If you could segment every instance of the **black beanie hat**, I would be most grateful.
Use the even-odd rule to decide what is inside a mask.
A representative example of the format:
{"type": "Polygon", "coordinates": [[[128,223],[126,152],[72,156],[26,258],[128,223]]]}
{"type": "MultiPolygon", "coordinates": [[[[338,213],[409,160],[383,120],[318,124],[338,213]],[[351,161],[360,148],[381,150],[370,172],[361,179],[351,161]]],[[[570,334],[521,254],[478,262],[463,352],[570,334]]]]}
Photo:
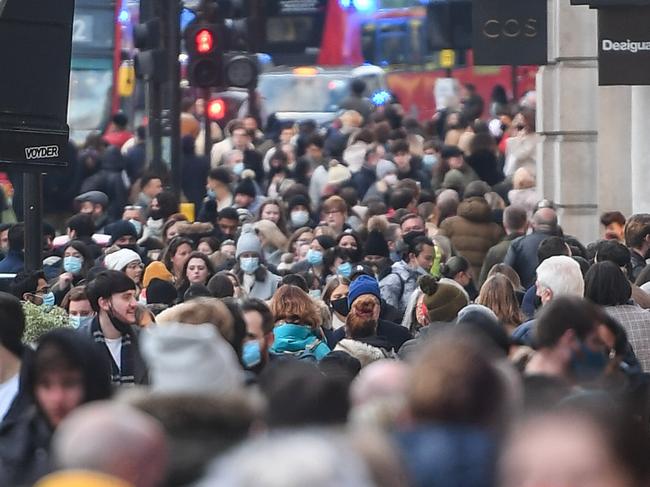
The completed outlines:
{"type": "Polygon", "coordinates": [[[114,244],[116,240],[124,236],[131,236],[137,239],[138,235],[134,225],[130,222],[126,220],[119,220],[111,224],[106,227],[106,231],[111,235],[110,245],[114,244]]]}
{"type": "Polygon", "coordinates": [[[254,198],[256,195],[256,191],[255,186],[252,179],[248,178],[243,178],[237,186],[235,190],[235,194],[244,194],[254,198]]]}
{"type": "Polygon", "coordinates": [[[308,210],[310,206],[310,204],[309,199],[305,196],[301,194],[297,194],[290,199],[288,203],[288,210],[290,214],[291,210],[297,206],[305,206],[308,210]]]}
{"type": "Polygon", "coordinates": [[[371,230],[368,234],[364,250],[365,256],[372,255],[385,257],[389,257],[390,254],[387,242],[384,236],[381,231],[375,230],[371,230]]]}
{"type": "Polygon", "coordinates": [[[170,283],[161,279],[153,278],[146,289],[147,304],[158,304],[173,305],[177,298],[177,289],[170,283]]]}

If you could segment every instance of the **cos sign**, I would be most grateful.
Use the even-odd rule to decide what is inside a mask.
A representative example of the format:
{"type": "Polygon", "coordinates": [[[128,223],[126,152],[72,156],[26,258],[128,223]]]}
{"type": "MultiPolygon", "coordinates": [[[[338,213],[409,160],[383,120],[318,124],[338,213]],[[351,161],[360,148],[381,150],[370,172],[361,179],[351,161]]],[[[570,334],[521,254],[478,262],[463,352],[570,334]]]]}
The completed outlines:
{"type": "Polygon", "coordinates": [[[539,65],[546,64],[547,54],[547,7],[546,0],[474,0],[472,13],[473,23],[473,39],[474,61],[476,65],[539,65]]]}

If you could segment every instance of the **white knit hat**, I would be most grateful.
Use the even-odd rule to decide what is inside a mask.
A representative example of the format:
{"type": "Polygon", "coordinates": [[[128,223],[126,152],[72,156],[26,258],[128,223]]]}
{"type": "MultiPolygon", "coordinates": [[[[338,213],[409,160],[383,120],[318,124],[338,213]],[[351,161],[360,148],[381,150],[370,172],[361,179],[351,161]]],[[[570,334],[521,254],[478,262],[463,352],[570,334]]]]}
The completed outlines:
{"type": "Polygon", "coordinates": [[[153,391],[180,393],[230,393],[244,386],[244,372],[231,345],[225,340],[213,324],[192,325],[179,323],[167,323],[163,325],[152,325],[141,333],[141,350],[150,371],[153,391]]]}
{"type": "Polygon", "coordinates": [[[142,263],[141,257],[133,250],[124,248],[112,253],[108,254],[104,257],[104,264],[107,269],[112,270],[123,271],[129,263],[135,262],[142,263]]]}

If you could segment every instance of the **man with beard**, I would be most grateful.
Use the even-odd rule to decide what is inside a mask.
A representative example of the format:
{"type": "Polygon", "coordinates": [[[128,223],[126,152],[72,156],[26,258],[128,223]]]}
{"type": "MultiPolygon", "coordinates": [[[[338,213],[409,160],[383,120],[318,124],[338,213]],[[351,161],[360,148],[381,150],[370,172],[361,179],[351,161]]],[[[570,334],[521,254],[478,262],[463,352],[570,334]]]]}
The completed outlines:
{"type": "Polygon", "coordinates": [[[377,360],[394,357],[394,347],[386,338],[377,335],[381,307],[379,287],[377,280],[367,275],[361,275],[350,284],[348,295],[349,312],[347,316],[345,329],[346,337],[337,344],[335,350],[343,351],[358,359],[363,367],[377,360]]]}
{"type": "Polygon", "coordinates": [[[97,314],[95,318],[89,325],[80,327],[77,331],[90,337],[98,350],[110,365],[111,371],[111,382],[117,386],[149,383],[146,367],[139,351],[135,313],[137,307],[135,282],[122,272],[109,270],[102,272],[92,281],[87,285],[86,292],[91,306],[97,314]]]}

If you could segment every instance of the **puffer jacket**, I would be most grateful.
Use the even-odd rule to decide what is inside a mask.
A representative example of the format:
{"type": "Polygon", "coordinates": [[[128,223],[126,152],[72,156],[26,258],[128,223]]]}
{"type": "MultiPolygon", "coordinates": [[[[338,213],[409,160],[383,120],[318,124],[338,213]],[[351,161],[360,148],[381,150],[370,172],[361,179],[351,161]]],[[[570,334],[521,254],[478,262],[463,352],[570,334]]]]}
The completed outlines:
{"type": "Polygon", "coordinates": [[[504,235],[504,231],[502,227],[492,221],[491,207],[483,197],[470,197],[459,204],[457,215],[446,219],[442,223],[439,230],[439,234],[447,236],[458,253],[469,261],[474,281],[478,280],[482,264],[489,249],[500,241],[504,235]]]}

